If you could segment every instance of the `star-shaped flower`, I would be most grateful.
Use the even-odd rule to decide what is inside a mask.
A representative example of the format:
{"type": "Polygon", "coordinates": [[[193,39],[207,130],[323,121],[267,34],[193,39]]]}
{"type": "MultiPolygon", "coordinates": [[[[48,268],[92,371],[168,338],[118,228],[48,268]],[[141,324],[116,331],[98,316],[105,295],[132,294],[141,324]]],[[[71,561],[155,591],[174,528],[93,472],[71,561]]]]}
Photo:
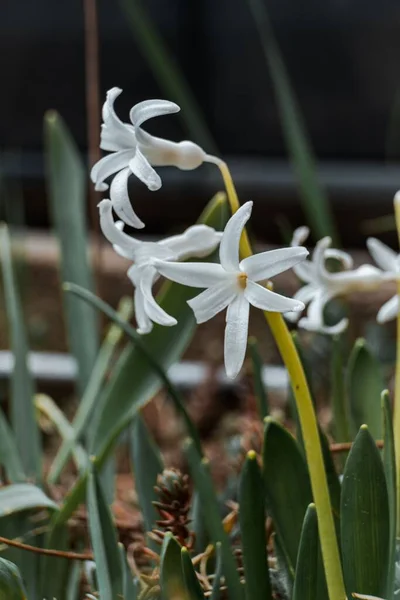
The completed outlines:
{"type": "Polygon", "coordinates": [[[184,260],[190,257],[203,257],[208,255],[217,248],[223,234],[206,225],[195,225],[189,228],[182,234],[163,239],[157,242],[150,242],[140,241],[123,232],[123,222],[115,222],[112,213],[113,206],[111,200],[103,200],[99,203],[100,221],[101,228],[105,236],[113,245],[116,252],[134,263],[129,269],[127,274],[135,287],[134,300],[135,314],[139,333],[145,334],[152,330],[153,322],[167,326],[171,326],[177,323],[176,319],[167,314],[157,303],[152,294],[152,288],[159,276],[153,265],[153,259],[157,258],[165,260],[184,260]]]}
{"type": "MultiPolygon", "coordinates": [[[[306,285],[299,289],[294,298],[300,300],[308,305],[307,316],[300,319],[298,323],[301,328],[312,331],[329,334],[337,334],[343,331],[348,326],[348,321],[345,317],[333,326],[326,325],[324,321],[324,310],[327,304],[334,298],[358,291],[368,291],[377,289],[383,280],[384,274],[378,269],[370,265],[364,265],[354,270],[352,269],[353,263],[351,256],[343,251],[330,248],[331,240],[328,236],[318,242],[310,260],[297,265],[293,268],[297,275],[306,285]],[[336,259],[344,269],[340,272],[330,272],[326,267],[326,261],[330,258],[336,259]]],[[[293,233],[292,246],[304,243],[310,233],[307,227],[300,227],[293,233]]],[[[300,315],[287,313],[285,317],[294,322],[298,320],[300,315]]]]}
{"type": "Polygon", "coordinates": [[[308,252],[305,248],[286,248],[269,251],[239,260],[239,243],[243,229],[251,214],[253,202],[247,202],[229,220],[225,228],[220,245],[220,264],[210,263],[180,263],[155,260],[154,264],[159,272],[166,277],[184,285],[206,289],[188,303],[194,312],[197,323],[204,323],[223,310],[227,308],[224,351],[226,374],[233,379],[239,372],[243,363],[247,344],[249,312],[250,304],[265,311],[280,312],[301,310],[305,307],[302,302],[285,297],[269,290],[258,283],[284,271],[301,261],[307,256],[308,252]]]}
{"type": "Polygon", "coordinates": [[[191,141],[174,142],[153,136],[143,130],[141,126],[147,120],[155,117],[178,112],[180,108],[175,103],[163,100],[149,100],[138,103],[130,110],[130,117],[131,123],[122,122],[116,114],[114,108],[114,102],[121,93],[121,89],[115,87],[108,91],[106,100],[102,111],[103,121],[101,133],[101,148],[112,153],[99,160],[93,167],[91,173],[91,177],[97,191],[107,190],[108,186],[105,181],[108,177],[115,175],[111,183],[110,196],[115,212],[126,223],[136,228],[143,228],[144,224],[132,209],[128,194],[128,179],[131,174],[135,175],[152,191],[158,190],[162,184],[160,178],[152,166],[175,166],[184,170],[194,169],[201,165],[206,158],[204,151],[191,141]]]}
{"type": "MultiPolygon", "coordinates": [[[[367,247],[372,257],[376,263],[386,274],[386,278],[395,280],[398,278],[400,271],[400,255],[396,254],[396,252],[376,238],[367,238],[367,247]]],[[[396,318],[399,312],[399,296],[396,294],[382,306],[378,313],[377,318],[378,323],[384,323],[396,318]]]]}

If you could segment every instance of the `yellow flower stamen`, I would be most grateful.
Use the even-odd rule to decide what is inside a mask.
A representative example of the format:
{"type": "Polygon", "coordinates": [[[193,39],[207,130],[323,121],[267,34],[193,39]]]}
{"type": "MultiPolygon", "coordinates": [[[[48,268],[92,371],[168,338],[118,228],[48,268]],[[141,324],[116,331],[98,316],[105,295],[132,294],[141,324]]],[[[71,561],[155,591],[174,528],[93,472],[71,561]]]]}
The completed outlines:
{"type": "Polygon", "coordinates": [[[237,277],[238,284],[240,288],[244,290],[246,288],[247,284],[247,274],[245,273],[240,273],[237,277]]]}

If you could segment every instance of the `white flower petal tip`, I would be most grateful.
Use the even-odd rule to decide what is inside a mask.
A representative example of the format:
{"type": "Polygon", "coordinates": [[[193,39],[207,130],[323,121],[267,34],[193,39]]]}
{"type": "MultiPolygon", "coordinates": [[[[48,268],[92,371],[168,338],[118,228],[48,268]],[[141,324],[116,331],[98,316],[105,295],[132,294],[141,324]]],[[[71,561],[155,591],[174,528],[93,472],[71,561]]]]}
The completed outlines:
{"type": "Polygon", "coordinates": [[[237,210],[227,223],[220,243],[220,263],[225,270],[233,272],[239,271],[239,246],[241,235],[245,226],[251,215],[252,211],[253,203],[252,201],[248,201],[237,210]]]}
{"type": "Polygon", "coordinates": [[[306,226],[301,226],[296,229],[293,233],[291,244],[291,246],[301,246],[307,239],[308,238],[310,233],[310,229],[306,226]]]}
{"type": "Polygon", "coordinates": [[[338,335],[342,333],[347,329],[348,325],[348,319],[344,318],[335,325],[331,326],[326,325],[323,323],[314,321],[309,318],[305,317],[300,319],[298,323],[299,327],[311,332],[320,333],[328,335],[338,335]]]}

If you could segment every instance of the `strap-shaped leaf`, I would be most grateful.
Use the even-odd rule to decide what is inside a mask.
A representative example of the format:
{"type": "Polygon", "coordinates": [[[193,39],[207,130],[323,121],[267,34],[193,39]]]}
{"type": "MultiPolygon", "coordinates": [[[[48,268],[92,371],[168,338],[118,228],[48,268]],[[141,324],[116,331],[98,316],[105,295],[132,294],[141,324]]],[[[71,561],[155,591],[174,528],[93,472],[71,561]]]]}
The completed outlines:
{"type": "Polygon", "coordinates": [[[160,560],[160,573],[161,595],[164,600],[169,600],[172,598],[179,598],[183,600],[190,600],[187,591],[182,569],[181,558],[181,546],[171,533],[167,533],[164,539],[161,551],[160,560]]]}
{"type": "Polygon", "coordinates": [[[396,536],[396,474],[395,451],[395,444],[393,428],[391,404],[389,393],[386,389],[382,394],[381,398],[384,421],[384,440],[383,461],[387,487],[388,493],[390,528],[390,541],[388,565],[387,590],[385,597],[388,600],[393,600],[395,589],[396,536]]]}
{"type": "Polygon", "coordinates": [[[320,597],[318,593],[318,571],[317,567],[319,547],[318,530],[318,525],[315,504],[310,504],[307,510],[304,520],[301,536],[297,561],[295,578],[294,582],[292,600],[315,600],[320,597]]]}
{"type": "Polygon", "coordinates": [[[181,551],[182,570],[188,596],[190,600],[204,600],[204,594],[199,582],[198,578],[187,548],[183,547],[181,551]]]}

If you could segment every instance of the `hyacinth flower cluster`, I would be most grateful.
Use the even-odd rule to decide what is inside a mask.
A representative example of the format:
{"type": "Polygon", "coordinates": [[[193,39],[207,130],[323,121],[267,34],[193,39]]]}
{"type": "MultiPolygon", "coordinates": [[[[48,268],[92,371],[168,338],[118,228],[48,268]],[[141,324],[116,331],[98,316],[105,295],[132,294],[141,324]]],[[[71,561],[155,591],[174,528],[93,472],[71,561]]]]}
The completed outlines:
{"type": "MultiPolygon", "coordinates": [[[[99,205],[101,229],[109,242],[113,244],[115,251],[133,263],[127,274],[134,287],[135,313],[139,333],[144,334],[151,332],[154,323],[165,326],[173,326],[178,322],[158,305],[153,295],[153,286],[160,276],[187,286],[205,290],[188,302],[198,323],[204,323],[226,308],[225,353],[225,365],[228,376],[235,377],[242,366],[246,348],[250,305],[265,311],[284,313],[288,320],[307,330],[327,334],[337,334],[346,329],[348,322],[345,317],[333,325],[326,325],[323,311],[331,300],[356,292],[366,292],[378,289],[384,280],[396,281],[398,274],[398,255],[376,238],[367,239],[367,246],[377,266],[367,264],[354,269],[351,255],[332,247],[329,236],[318,241],[311,257],[307,260],[308,251],[302,246],[310,233],[307,227],[300,227],[294,232],[291,247],[268,251],[240,260],[239,246],[244,227],[252,213],[252,202],[247,202],[232,216],[222,233],[204,225],[194,225],[181,234],[153,242],[141,241],[125,233],[124,225],[142,229],[145,225],[133,208],[128,192],[128,178],[134,174],[152,191],[158,190],[163,182],[153,167],[172,166],[185,170],[195,169],[205,162],[219,164],[221,159],[207,154],[197,145],[189,141],[175,142],[150,135],[141,126],[150,118],[179,112],[177,104],[162,100],[148,100],[135,105],[130,112],[130,123],[120,121],[113,104],[122,91],[114,87],[107,94],[102,113],[101,148],[110,152],[94,165],[90,175],[98,191],[109,190],[109,199],[102,200],[99,205]],[[271,278],[291,268],[303,284],[292,299],[271,291],[268,284],[271,278]],[[219,247],[220,263],[182,262],[189,258],[202,259],[219,247]],[[331,258],[336,261],[334,271],[328,268],[327,263],[331,258]],[[113,213],[120,219],[115,221],[113,213]]],[[[396,293],[379,311],[377,319],[381,323],[397,317],[399,301],[396,293]]],[[[395,201],[400,202],[400,196],[396,195],[395,201]]]]}

